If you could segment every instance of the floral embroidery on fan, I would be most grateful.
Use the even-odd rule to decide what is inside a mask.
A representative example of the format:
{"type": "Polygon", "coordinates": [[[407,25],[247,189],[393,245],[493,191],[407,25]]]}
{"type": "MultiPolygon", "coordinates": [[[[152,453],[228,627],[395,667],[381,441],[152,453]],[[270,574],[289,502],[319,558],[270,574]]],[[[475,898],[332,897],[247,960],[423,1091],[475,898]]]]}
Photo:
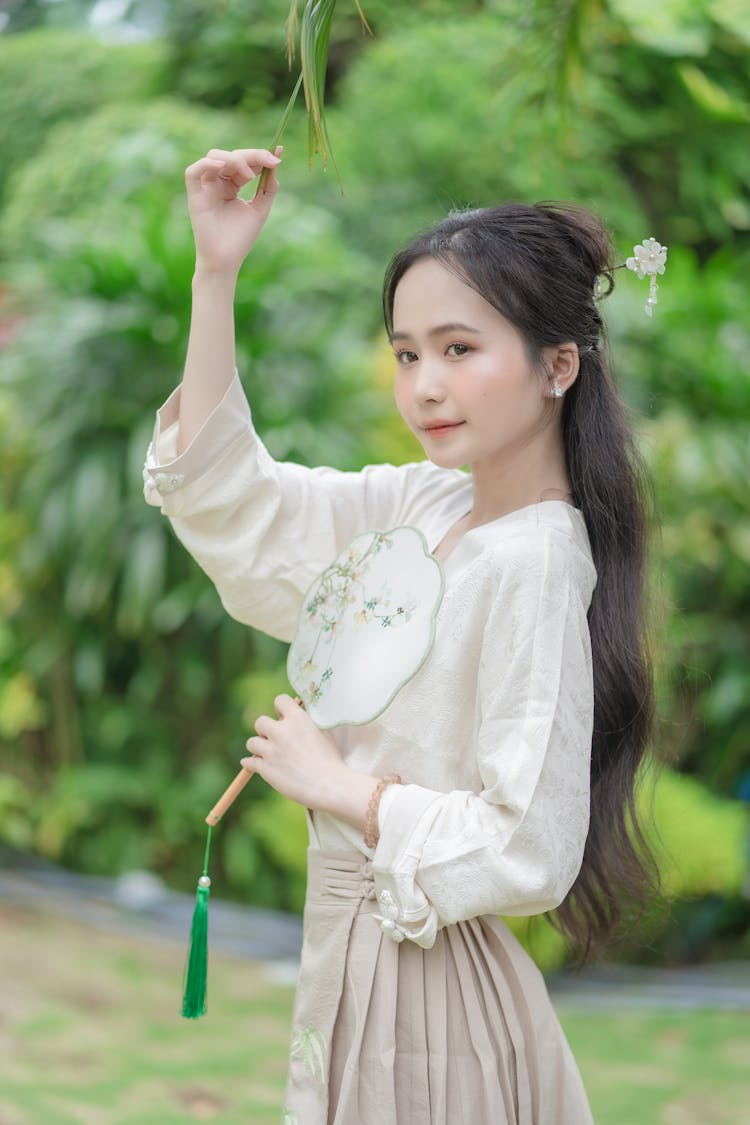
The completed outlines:
{"type": "Polygon", "coordinates": [[[301,1059],[304,1072],[315,1080],[324,1083],[326,1078],[325,1059],[327,1046],[325,1037],[321,1031],[311,1026],[295,1029],[291,1045],[291,1059],[301,1059]]]}
{"type": "Polygon", "coordinates": [[[343,622],[345,615],[350,614],[355,628],[376,624],[381,628],[390,629],[410,621],[417,605],[416,599],[409,596],[395,607],[391,604],[392,594],[387,584],[377,591],[365,588],[371,563],[382,550],[393,548],[393,539],[384,532],[375,532],[363,546],[352,544],[342,561],[340,557],[324,571],[303,611],[309,625],[318,626],[311,649],[299,656],[295,662],[294,675],[300,680],[299,693],[307,704],[319,702],[334,676],[332,663],[337,631],[343,622]]]}

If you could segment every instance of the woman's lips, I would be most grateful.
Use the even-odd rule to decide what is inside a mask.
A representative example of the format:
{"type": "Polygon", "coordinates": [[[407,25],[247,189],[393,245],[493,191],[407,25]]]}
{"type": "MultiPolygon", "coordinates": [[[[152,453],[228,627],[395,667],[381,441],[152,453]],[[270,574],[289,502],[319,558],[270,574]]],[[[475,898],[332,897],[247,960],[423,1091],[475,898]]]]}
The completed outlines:
{"type": "Polygon", "coordinates": [[[424,432],[433,438],[438,438],[446,436],[450,434],[461,426],[464,422],[457,422],[455,423],[450,423],[431,425],[424,427],[424,432]]]}

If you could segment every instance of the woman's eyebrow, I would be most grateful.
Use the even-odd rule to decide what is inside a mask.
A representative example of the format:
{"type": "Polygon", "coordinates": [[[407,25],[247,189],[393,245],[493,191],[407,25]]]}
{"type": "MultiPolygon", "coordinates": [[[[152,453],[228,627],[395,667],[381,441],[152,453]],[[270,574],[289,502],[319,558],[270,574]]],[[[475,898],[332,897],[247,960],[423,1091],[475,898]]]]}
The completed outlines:
{"type": "MultiPolygon", "coordinates": [[[[432,327],[428,331],[427,336],[432,337],[455,331],[467,332],[475,334],[481,334],[481,330],[461,322],[451,322],[432,327]]],[[[407,340],[411,338],[410,334],[406,332],[394,331],[390,337],[391,342],[398,340],[407,340]]]]}

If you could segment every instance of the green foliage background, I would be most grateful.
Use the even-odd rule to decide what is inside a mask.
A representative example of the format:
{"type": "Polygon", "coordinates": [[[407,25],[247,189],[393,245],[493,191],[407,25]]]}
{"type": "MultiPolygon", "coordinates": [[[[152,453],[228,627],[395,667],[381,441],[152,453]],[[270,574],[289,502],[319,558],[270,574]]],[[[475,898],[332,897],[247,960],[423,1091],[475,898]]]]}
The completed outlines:
{"type": "MultiPolygon", "coordinates": [[[[620,954],[658,958],[749,952],[747,814],[735,798],[750,768],[750,522],[747,497],[750,360],[746,280],[750,263],[750,16],[733,0],[652,4],[622,0],[456,3],[367,0],[374,40],[363,37],[354,5],[339,4],[329,62],[330,129],[345,195],[331,174],[306,168],[304,112],[298,110],[287,135],[281,194],[267,230],[241,276],[237,313],[240,367],[259,427],[275,456],[353,468],[374,459],[421,456],[389,409],[390,370],[379,324],[379,285],[386,259],[399,242],[450,208],[502,199],[570,198],[593,207],[609,222],[622,260],[650,233],[670,247],[655,320],[644,318],[645,286],[621,274],[607,311],[616,369],[654,478],[661,530],[653,555],[660,724],[655,751],[668,768],[642,799],[654,802],[665,881],[675,917],[653,910],[620,954]]],[[[0,312],[0,839],[90,871],[112,874],[133,866],[154,867],[178,887],[191,885],[201,844],[202,816],[230,776],[252,723],[285,685],[284,647],[227,619],[213,590],[141,495],[140,471],[155,408],[179,380],[187,327],[193,255],[181,180],[183,168],[209,147],[269,143],[291,84],[283,54],[285,2],[167,3],[161,26],[150,25],[149,5],[133,2],[117,43],[87,26],[90,3],[62,0],[54,5],[16,3],[0,40],[0,249],[3,277],[0,312]],[[148,36],[122,43],[127,27],[147,26],[148,36]]],[[[254,785],[216,838],[217,881],[225,892],[260,904],[299,908],[303,892],[305,832],[301,809],[254,785]]],[[[514,923],[544,965],[565,956],[549,926],[536,920],[514,923]]]]}

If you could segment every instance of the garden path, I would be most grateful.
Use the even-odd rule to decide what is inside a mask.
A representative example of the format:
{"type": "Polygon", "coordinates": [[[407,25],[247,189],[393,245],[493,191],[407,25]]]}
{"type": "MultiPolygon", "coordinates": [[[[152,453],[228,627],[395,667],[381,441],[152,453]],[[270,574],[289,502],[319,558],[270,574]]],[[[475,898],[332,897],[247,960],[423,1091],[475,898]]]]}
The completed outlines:
{"type": "MultiPolygon", "coordinates": [[[[0,901],[70,916],[97,928],[184,945],[188,936],[195,896],[170,890],[147,872],[132,872],[118,879],[81,875],[11,849],[0,848],[0,901]]],[[[595,1010],[627,1009],[696,1008],[750,1011],[750,962],[729,962],[670,968],[615,964],[594,966],[577,975],[570,971],[550,975],[548,983],[553,1000],[568,1009],[595,1010]]],[[[212,950],[263,962],[270,977],[278,981],[294,981],[303,936],[300,917],[212,898],[210,908],[210,941],[212,950]]]]}

